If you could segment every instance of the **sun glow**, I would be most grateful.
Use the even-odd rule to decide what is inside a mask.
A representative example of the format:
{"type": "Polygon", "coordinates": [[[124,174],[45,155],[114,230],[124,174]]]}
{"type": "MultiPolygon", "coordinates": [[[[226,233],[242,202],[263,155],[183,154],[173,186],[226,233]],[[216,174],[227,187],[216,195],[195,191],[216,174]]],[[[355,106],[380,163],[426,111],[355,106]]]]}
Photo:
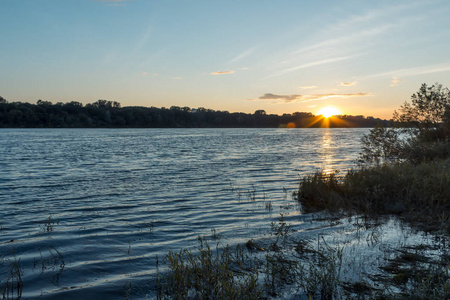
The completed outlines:
{"type": "Polygon", "coordinates": [[[317,113],[317,114],[321,115],[325,118],[328,118],[335,115],[339,115],[342,114],[339,109],[338,109],[334,107],[328,106],[329,107],[324,107],[320,109],[317,113]]]}

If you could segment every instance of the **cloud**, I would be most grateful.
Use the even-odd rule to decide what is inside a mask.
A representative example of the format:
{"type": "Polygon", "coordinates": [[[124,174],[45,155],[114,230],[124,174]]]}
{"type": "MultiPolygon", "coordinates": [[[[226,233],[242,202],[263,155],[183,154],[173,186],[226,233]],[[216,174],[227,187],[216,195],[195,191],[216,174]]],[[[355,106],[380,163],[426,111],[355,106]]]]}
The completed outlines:
{"type": "Polygon", "coordinates": [[[251,47],[253,48],[250,48],[241,53],[229,61],[228,63],[233,63],[243,59],[244,58],[250,55],[254,52],[256,48],[255,47],[251,47]]]}
{"type": "Polygon", "coordinates": [[[210,75],[217,75],[232,74],[236,72],[234,71],[219,71],[217,72],[211,72],[210,75]]]}
{"type": "Polygon", "coordinates": [[[141,72],[141,76],[145,76],[149,73],[146,72],[141,72]]]}
{"type": "Polygon", "coordinates": [[[397,86],[399,83],[399,82],[403,81],[402,79],[395,77],[393,77],[391,82],[390,86],[393,87],[397,86]]]}
{"type": "Polygon", "coordinates": [[[335,48],[344,44],[352,44],[363,39],[365,39],[375,35],[379,35],[391,29],[392,25],[388,24],[384,24],[377,27],[371,28],[350,34],[346,30],[344,35],[337,37],[333,37],[311,45],[301,48],[293,53],[297,55],[303,53],[312,53],[319,50],[326,48],[328,49],[335,48]]]}
{"type": "Polygon", "coordinates": [[[444,64],[430,65],[417,67],[402,69],[395,70],[382,73],[373,74],[366,77],[367,78],[371,78],[388,76],[395,77],[404,77],[421,75],[440,72],[450,71],[450,63],[442,63],[444,64]]]}
{"type": "Polygon", "coordinates": [[[363,93],[341,94],[332,93],[328,94],[320,94],[302,95],[298,94],[286,95],[282,95],[267,93],[257,99],[249,99],[253,101],[266,100],[271,100],[288,103],[295,102],[306,102],[322,100],[330,98],[345,98],[358,97],[371,96],[371,93],[363,93]]]}
{"type": "Polygon", "coordinates": [[[359,54],[357,55],[353,55],[337,57],[326,59],[316,61],[304,64],[294,67],[289,68],[278,72],[274,74],[267,77],[265,78],[270,78],[282,75],[286,73],[303,69],[320,65],[328,64],[345,60],[347,60],[363,54],[359,54]]]}
{"type": "Polygon", "coordinates": [[[259,100],[281,100],[285,102],[291,102],[299,100],[304,96],[302,95],[278,95],[270,93],[266,93],[266,94],[260,97],[259,96],[259,100]]]}
{"type": "Polygon", "coordinates": [[[343,86],[347,87],[348,86],[352,86],[356,84],[356,81],[352,81],[354,82],[341,82],[340,85],[343,86]]]}
{"type": "Polygon", "coordinates": [[[302,86],[299,88],[304,89],[313,89],[318,87],[316,86],[302,86]]]}
{"type": "Polygon", "coordinates": [[[173,80],[180,80],[183,78],[181,77],[172,77],[173,80]]]}

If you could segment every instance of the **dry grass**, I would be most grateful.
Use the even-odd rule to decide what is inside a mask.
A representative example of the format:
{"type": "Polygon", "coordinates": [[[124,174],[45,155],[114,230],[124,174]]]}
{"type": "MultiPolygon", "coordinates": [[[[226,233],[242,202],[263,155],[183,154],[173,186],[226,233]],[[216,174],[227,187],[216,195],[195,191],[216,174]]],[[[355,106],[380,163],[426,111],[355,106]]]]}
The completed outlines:
{"type": "Polygon", "coordinates": [[[448,214],[450,210],[450,159],[415,164],[409,163],[388,164],[349,171],[344,177],[339,177],[335,174],[326,175],[322,173],[318,173],[306,177],[301,181],[298,193],[298,198],[306,212],[321,210],[340,211],[354,213],[361,213],[371,216],[386,214],[396,214],[409,221],[428,230],[449,232],[450,218],[448,214]]]}

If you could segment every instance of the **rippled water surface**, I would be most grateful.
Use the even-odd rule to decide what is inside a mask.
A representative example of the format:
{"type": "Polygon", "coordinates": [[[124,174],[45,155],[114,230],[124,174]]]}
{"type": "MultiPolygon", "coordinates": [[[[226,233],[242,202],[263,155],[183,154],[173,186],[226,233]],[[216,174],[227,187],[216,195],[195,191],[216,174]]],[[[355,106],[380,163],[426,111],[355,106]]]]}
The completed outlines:
{"type": "MultiPolygon", "coordinates": [[[[369,129],[116,129],[2,129],[0,133],[0,271],[4,279],[12,263],[19,262],[23,281],[23,298],[63,299],[123,299],[128,282],[132,282],[132,291],[135,299],[153,297],[156,271],[156,256],[161,257],[168,251],[193,246],[198,235],[216,234],[231,244],[241,242],[250,237],[265,233],[270,223],[284,206],[294,204],[291,195],[298,187],[299,177],[317,170],[344,170],[351,167],[360,150],[360,139],[369,129]],[[268,203],[274,207],[271,211],[266,208],[268,203]]],[[[289,216],[291,222],[302,222],[303,217],[299,211],[289,216]]]]}

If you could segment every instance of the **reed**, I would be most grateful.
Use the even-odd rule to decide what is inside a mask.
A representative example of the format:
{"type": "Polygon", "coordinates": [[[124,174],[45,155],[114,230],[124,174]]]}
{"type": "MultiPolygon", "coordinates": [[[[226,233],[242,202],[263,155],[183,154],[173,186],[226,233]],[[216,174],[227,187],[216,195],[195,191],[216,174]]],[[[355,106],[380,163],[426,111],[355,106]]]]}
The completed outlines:
{"type": "Polygon", "coordinates": [[[450,220],[448,213],[450,205],[450,158],[417,164],[407,162],[392,164],[385,164],[357,170],[350,170],[343,177],[338,177],[336,173],[329,174],[319,173],[304,177],[301,181],[297,196],[305,212],[327,210],[335,212],[356,213],[362,213],[372,217],[385,214],[395,214],[416,225],[428,230],[449,232],[450,220]]]}
{"type": "Polygon", "coordinates": [[[197,253],[187,249],[180,250],[179,252],[169,252],[166,256],[165,260],[170,271],[164,275],[158,274],[157,283],[158,299],[260,299],[262,295],[262,290],[258,282],[259,273],[252,260],[251,261],[245,253],[243,247],[237,247],[232,250],[227,246],[222,248],[217,243],[216,251],[212,250],[210,246],[203,238],[199,237],[198,244],[197,253]]]}

